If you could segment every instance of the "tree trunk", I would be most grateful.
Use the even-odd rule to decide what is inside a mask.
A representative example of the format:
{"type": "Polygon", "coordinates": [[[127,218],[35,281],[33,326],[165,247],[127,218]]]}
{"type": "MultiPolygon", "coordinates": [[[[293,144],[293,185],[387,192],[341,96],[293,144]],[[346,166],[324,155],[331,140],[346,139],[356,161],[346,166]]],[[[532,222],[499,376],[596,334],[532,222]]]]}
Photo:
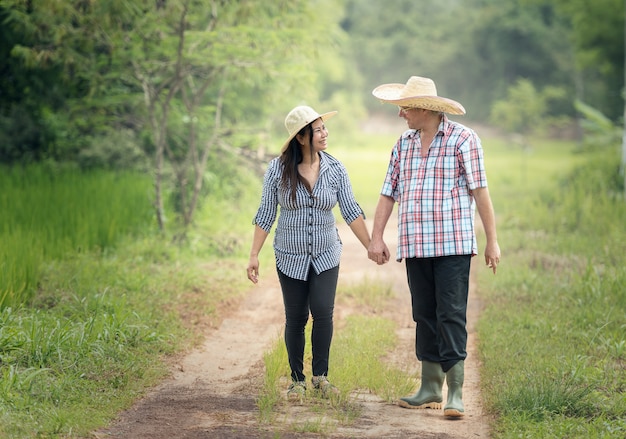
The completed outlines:
{"type": "MultiPolygon", "coordinates": [[[[201,155],[195,154],[192,158],[195,178],[192,195],[188,211],[185,218],[185,226],[189,226],[191,224],[198,201],[203,182],[204,173],[206,168],[208,157],[211,147],[217,142],[221,129],[221,118],[223,103],[224,90],[222,86],[218,94],[216,108],[215,121],[213,134],[209,140],[207,140],[201,152],[201,155]]],[[[195,136],[193,140],[195,142],[195,136]]]]}
{"type": "Polygon", "coordinates": [[[624,126],[623,130],[622,147],[622,157],[620,170],[622,175],[624,179],[623,192],[624,190],[624,199],[626,202],[626,0],[624,2],[624,15],[625,19],[624,30],[624,52],[624,87],[622,95],[624,104],[624,120],[623,122],[624,126]]]}

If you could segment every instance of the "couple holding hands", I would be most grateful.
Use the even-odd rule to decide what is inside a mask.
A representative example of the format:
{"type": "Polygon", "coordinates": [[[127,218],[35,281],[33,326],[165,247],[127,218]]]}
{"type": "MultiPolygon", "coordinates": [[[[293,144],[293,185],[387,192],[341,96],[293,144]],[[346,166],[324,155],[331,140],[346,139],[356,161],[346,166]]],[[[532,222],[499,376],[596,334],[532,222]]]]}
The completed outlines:
{"type": "Polygon", "coordinates": [[[415,353],[422,366],[420,389],[413,395],[401,398],[397,404],[406,408],[442,408],[444,379],[449,387],[443,416],[456,418],[464,416],[462,393],[467,340],[466,319],[471,258],[478,253],[474,225],[474,210],[478,211],[486,234],[485,263],[495,274],[500,257],[494,211],[488,189],[480,139],[473,130],[448,119],[447,114],[462,115],[466,111],[460,103],[437,95],[435,83],[429,78],[413,76],[404,84],[383,84],[371,92],[380,101],[398,106],[398,116],[404,118],[408,127],[394,145],[376,209],[371,236],[368,230],[363,211],[355,199],[347,172],[341,162],[327,153],[328,133],[325,122],[338,113],[334,111],[320,114],[308,106],[297,106],[284,119],[289,136],[282,147],[280,156],[270,161],[265,174],[260,205],[253,222],[255,228],[247,272],[248,279],[257,284],[259,272],[258,255],[278,216],[273,246],[286,315],[285,338],[292,380],[287,392],[288,398],[302,398],[308,388],[303,366],[306,322],[312,317],[312,387],[326,396],[339,392],[328,380],[329,354],[333,330],[333,313],[342,247],[332,210],[338,204],[342,217],[367,251],[369,259],[380,265],[388,262],[391,256],[382,236],[394,206],[398,202],[398,241],[396,260],[405,262],[413,316],[416,326],[415,353]]]}

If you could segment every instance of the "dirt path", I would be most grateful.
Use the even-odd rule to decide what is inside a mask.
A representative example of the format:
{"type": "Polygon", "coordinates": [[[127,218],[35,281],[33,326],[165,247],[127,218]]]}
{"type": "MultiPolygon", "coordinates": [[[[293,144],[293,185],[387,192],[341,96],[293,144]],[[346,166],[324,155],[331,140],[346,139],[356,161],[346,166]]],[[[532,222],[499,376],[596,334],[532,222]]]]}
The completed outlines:
{"type": "MultiPolygon", "coordinates": [[[[239,309],[224,319],[219,329],[208,334],[204,344],[184,358],[172,372],[172,376],[126,412],[122,413],[112,426],[94,433],[97,438],[148,438],[152,439],[179,438],[191,439],[202,438],[232,439],[249,438],[403,438],[489,438],[489,419],[483,412],[479,391],[479,379],[474,326],[480,309],[472,282],[468,315],[469,340],[465,374],[464,397],[466,416],[461,420],[445,420],[441,410],[407,410],[373,396],[353,395],[362,408],[362,416],[351,427],[341,427],[328,435],[294,432],[277,432],[259,424],[255,398],[261,385],[263,374],[262,355],[281,334],[284,320],[281,296],[276,275],[270,267],[262,268],[262,281],[253,287],[239,309]]],[[[396,296],[394,305],[385,314],[397,322],[398,347],[387,359],[417,373],[420,368],[414,354],[414,326],[410,313],[410,301],[403,264],[394,261],[379,267],[367,259],[365,252],[347,226],[341,224],[339,228],[344,245],[339,282],[362,282],[363,278],[392,282],[396,296]]],[[[286,404],[280,419],[288,419],[292,416],[306,416],[301,407],[286,404]]],[[[335,317],[337,326],[347,314],[359,311],[346,308],[338,300],[335,317]]],[[[395,252],[395,229],[391,223],[387,229],[386,239],[391,251],[395,252]]],[[[473,268],[482,268],[476,258],[473,268]]],[[[271,251],[270,246],[263,251],[271,251]]]]}

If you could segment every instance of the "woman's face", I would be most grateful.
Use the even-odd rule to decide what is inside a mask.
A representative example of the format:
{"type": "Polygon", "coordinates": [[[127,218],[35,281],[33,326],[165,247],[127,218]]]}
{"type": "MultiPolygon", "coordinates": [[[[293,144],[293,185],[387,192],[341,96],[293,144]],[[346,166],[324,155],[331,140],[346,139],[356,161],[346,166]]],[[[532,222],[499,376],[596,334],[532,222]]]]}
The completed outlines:
{"type": "Polygon", "coordinates": [[[309,147],[312,146],[313,151],[316,152],[322,151],[327,148],[327,144],[328,132],[321,118],[319,118],[311,124],[312,138],[309,137],[308,132],[303,136],[298,136],[298,141],[302,144],[305,151],[309,151],[309,147]]]}

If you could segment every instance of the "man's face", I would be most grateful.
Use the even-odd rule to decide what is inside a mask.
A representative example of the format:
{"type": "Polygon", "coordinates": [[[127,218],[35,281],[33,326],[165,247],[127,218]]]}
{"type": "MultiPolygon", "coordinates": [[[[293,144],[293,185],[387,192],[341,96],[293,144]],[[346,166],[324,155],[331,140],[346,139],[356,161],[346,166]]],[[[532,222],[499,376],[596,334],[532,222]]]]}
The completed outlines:
{"type": "Polygon", "coordinates": [[[403,118],[406,120],[408,128],[418,130],[423,128],[426,118],[427,110],[422,109],[418,108],[408,107],[399,107],[399,111],[398,116],[403,118]]]}

